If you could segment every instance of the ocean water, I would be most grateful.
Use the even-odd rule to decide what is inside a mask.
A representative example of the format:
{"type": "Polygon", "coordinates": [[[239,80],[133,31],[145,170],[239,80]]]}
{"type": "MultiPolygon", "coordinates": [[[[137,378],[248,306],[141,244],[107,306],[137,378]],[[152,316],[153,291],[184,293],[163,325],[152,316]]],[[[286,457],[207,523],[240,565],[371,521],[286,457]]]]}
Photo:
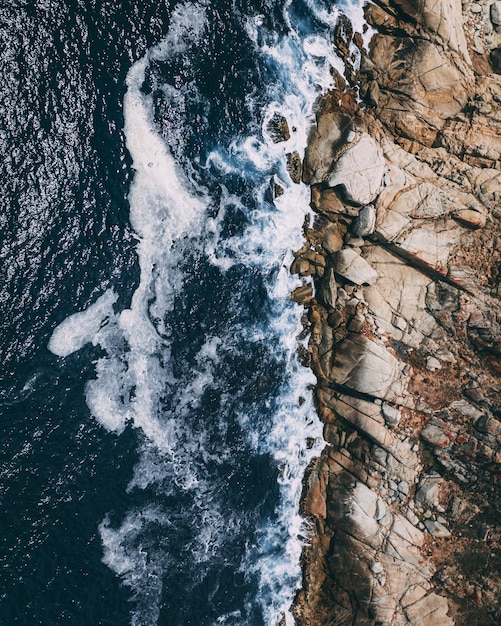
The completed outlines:
{"type": "Polygon", "coordinates": [[[288,299],[299,280],[288,275],[294,249],[301,246],[303,217],[308,213],[309,189],[290,180],[284,155],[294,150],[303,152],[318,96],[332,85],[331,67],[342,69],[332,47],[332,30],[341,12],[361,26],[361,6],[312,0],[191,2],[6,0],[0,8],[1,281],[0,488],[0,625],[261,625],[294,624],[290,606],[301,583],[300,556],[308,527],[298,512],[303,470],[322,447],[321,429],[312,404],[313,375],[296,361],[301,309],[288,299]],[[288,142],[274,143],[267,124],[276,112],[286,117],[292,134],[288,142]],[[269,189],[277,182],[285,192],[273,201],[269,189]]]}

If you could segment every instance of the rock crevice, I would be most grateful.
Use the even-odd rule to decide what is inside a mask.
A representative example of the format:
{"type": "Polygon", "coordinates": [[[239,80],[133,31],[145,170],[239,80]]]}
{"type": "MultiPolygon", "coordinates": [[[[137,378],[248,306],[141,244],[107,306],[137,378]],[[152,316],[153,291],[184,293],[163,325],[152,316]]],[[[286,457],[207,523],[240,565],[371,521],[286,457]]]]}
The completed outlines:
{"type": "Polygon", "coordinates": [[[310,341],[301,357],[317,376],[316,407],[324,426],[325,449],[309,468],[305,478],[302,509],[311,522],[311,539],[303,554],[304,584],[294,606],[297,622],[304,626],[343,624],[438,626],[501,623],[501,495],[501,409],[501,285],[501,78],[488,56],[497,43],[499,4],[422,0],[380,0],[365,7],[366,20],[376,31],[367,51],[345,17],[334,35],[338,54],[346,62],[345,87],[338,76],[337,88],[321,98],[303,164],[302,181],[310,186],[314,221],[305,225],[305,241],[290,269],[304,282],[291,296],[306,309],[310,341]],[[359,71],[351,64],[353,46],[358,46],[361,59],[359,71]],[[478,31],[489,15],[492,37],[478,31]]]}

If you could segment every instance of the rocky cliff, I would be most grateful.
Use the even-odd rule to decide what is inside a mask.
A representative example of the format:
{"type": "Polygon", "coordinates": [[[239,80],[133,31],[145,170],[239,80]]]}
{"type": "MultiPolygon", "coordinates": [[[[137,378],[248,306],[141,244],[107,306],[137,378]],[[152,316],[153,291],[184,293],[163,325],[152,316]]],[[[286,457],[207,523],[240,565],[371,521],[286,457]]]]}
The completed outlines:
{"type": "MultiPolygon", "coordinates": [[[[501,624],[501,402],[501,75],[501,2],[474,2],[455,0],[380,0],[365,6],[365,19],[374,32],[367,49],[345,16],[340,19],[334,35],[337,53],[345,62],[344,78],[333,71],[337,88],[321,97],[302,166],[302,181],[310,186],[314,221],[304,225],[305,240],[291,268],[304,282],[291,296],[305,309],[305,329],[309,331],[309,346],[301,356],[317,375],[316,406],[324,427],[325,449],[306,475],[302,511],[311,521],[311,538],[304,554],[304,585],[295,604],[296,619],[302,626],[343,625],[398,625],[501,624]]],[[[297,155],[291,160],[297,172],[297,155]]]]}

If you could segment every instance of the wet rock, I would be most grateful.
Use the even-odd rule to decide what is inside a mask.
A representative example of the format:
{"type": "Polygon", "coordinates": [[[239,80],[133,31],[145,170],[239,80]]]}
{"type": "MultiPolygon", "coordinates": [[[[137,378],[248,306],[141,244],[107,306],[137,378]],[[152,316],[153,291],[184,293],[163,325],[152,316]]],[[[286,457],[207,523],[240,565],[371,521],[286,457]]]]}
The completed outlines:
{"type": "Polygon", "coordinates": [[[305,285],[297,288],[293,291],[290,298],[299,304],[304,305],[308,304],[313,298],[313,288],[309,285],[305,285]]]}
{"type": "Polygon", "coordinates": [[[304,277],[312,274],[313,269],[311,265],[308,260],[303,258],[300,258],[295,261],[291,267],[291,274],[297,274],[302,277],[304,277]]]}
{"type": "Polygon", "coordinates": [[[377,278],[378,274],[364,259],[351,248],[347,248],[340,251],[335,255],[334,266],[335,272],[347,280],[357,285],[369,284],[373,284],[377,278]]]}
{"type": "Polygon", "coordinates": [[[316,124],[310,134],[304,160],[303,175],[303,182],[307,184],[322,183],[330,172],[336,151],[342,144],[351,129],[351,117],[341,112],[329,96],[325,96],[321,101],[316,116],[316,124]]]}
{"type": "Polygon", "coordinates": [[[332,172],[328,177],[326,182],[331,188],[342,184],[347,200],[360,205],[366,205],[372,202],[380,190],[386,165],[383,155],[374,140],[368,134],[362,134],[359,140],[346,150],[334,165],[332,172]]]}
{"type": "Polygon", "coordinates": [[[276,111],[269,121],[267,125],[267,129],[271,136],[273,141],[277,143],[288,141],[290,138],[290,133],[288,123],[285,117],[277,112],[276,111]]]}
{"type": "Polygon", "coordinates": [[[287,165],[287,169],[289,173],[291,180],[298,185],[301,181],[302,166],[301,159],[299,152],[295,151],[286,155],[287,165]]]}
{"type": "Polygon", "coordinates": [[[319,196],[318,200],[314,206],[315,210],[324,215],[335,220],[339,214],[345,212],[345,207],[334,190],[330,189],[325,189],[319,196]]]}
{"type": "MultiPolygon", "coordinates": [[[[305,578],[305,605],[311,619],[301,623],[406,624],[413,626],[451,626],[442,579],[434,578],[430,554],[448,545],[447,539],[459,524],[473,523],[480,510],[491,513],[501,466],[501,423],[496,420],[501,394],[494,376],[501,371],[501,326],[497,320],[499,308],[499,230],[501,190],[501,82],[476,60],[472,65],[479,74],[475,80],[465,41],[460,0],[429,1],[383,0],[364,9],[372,24],[380,27],[368,51],[362,51],[360,92],[374,108],[362,107],[353,118],[354,133],[347,133],[343,144],[332,141],[330,170],[325,158],[322,183],[312,188],[312,202],[326,260],[324,279],[313,277],[322,313],[311,335],[312,359],[319,382],[316,395],[328,445],[322,454],[327,461],[324,498],[316,499],[322,522],[316,525],[319,539],[318,584],[313,590],[309,568],[305,578]],[[375,145],[374,166],[382,166],[382,176],[366,176],[367,151],[354,158],[363,143],[375,145]],[[320,295],[331,267],[339,283],[336,300],[320,295]],[[455,507],[442,508],[439,495],[445,503],[464,501],[466,511],[453,523],[455,507]],[[378,85],[377,98],[370,98],[370,85],[378,85]],[[375,230],[367,209],[374,204],[375,230]],[[423,475],[422,464],[438,470],[423,475]],[[490,363],[494,363],[483,377],[478,373],[490,363]],[[426,544],[421,530],[428,532],[426,544]]],[[[450,550],[441,551],[438,557],[459,573],[476,549],[466,536],[450,550]]],[[[479,51],[499,47],[495,34],[487,43],[480,28],[473,28],[467,41],[479,51]]],[[[336,46],[350,64],[349,47],[355,39],[342,27],[336,46]]],[[[457,623],[468,623],[473,608],[457,597],[457,623]]],[[[465,23],[485,26],[486,14],[473,18],[470,4],[465,3],[465,23]]],[[[497,584],[487,559],[484,580],[497,584]]],[[[358,78],[348,69],[347,82],[358,78]]],[[[492,543],[493,533],[480,535],[492,543]]],[[[485,612],[477,618],[487,623],[485,612]]]]}
{"type": "Polygon", "coordinates": [[[308,249],[302,253],[301,258],[307,260],[311,263],[317,266],[325,267],[326,262],[324,255],[321,254],[312,249],[308,249]]]}

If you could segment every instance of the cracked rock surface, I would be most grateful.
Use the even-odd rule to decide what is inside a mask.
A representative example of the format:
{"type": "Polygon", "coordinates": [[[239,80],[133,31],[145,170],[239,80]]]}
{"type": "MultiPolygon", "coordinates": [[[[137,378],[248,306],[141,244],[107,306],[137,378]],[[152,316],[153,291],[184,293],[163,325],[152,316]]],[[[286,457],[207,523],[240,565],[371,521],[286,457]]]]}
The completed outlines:
{"type": "Polygon", "coordinates": [[[310,465],[304,482],[303,513],[311,522],[311,536],[303,555],[304,584],[294,604],[297,623],[304,626],[343,625],[483,626],[501,624],[501,290],[501,77],[491,56],[501,45],[501,3],[450,0],[381,0],[365,7],[366,20],[376,30],[367,50],[344,16],[334,35],[338,54],[346,63],[346,85],[322,96],[303,163],[302,181],[310,186],[314,219],[305,225],[305,241],[290,269],[303,281],[291,296],[305,309],[305,327],[310,333],[309,347],[301,356],[317,377],[316,407],[324,426],[325,451],[310,465]],[[359,47],[360,69],[352,67],[353,48],[359,47]]]}

